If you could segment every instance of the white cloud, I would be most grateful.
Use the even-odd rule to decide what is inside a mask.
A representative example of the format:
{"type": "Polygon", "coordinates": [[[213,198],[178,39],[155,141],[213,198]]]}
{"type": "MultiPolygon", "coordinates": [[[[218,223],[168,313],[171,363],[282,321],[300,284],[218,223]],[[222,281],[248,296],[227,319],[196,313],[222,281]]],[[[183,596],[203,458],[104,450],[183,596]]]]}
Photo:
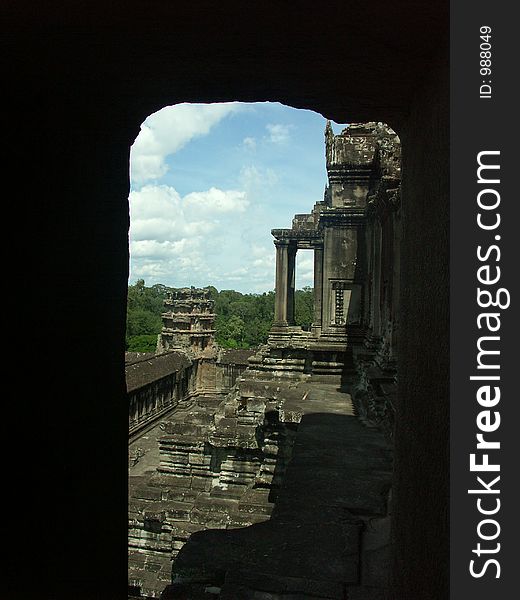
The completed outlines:
{"type": "Polygon", "coordinates": [[[148,180],[157,180],[164,176],[168,171],[168,167],[165,162],[163,155],[159,154],[141,154],[137,151],[131,151],[130,173],[131,179],[133,183],[142,183],[148,180]]]}
{"type": "Polygon", "coordinates": [[[234,112],[240,110],[240,103],[232,103],[210,104],[205,105],[184,103],[173,106],[166,107],[153,114],[146,119],[131,149],[130,158],[130,174],[132,183],[141,184],[150,180],[156,180],[165,175],[169,169],[164,159],[182,148],[193,138],[208,134],[212,127],[225,117],[234,112]]]}
{"type": "MultiPolygon", "coordinates": [[[[253,109],[237,103],[210,105],[183,104],[165,108],[150,116],[143,124],[131,151],[131,171],[132,191],[130,195],[131,221],[130,237],[131,281],[141,277],[150,285],[157,282],[176,287],[186,285],[214,285],[220,289],[232,287],[241,291],[259,291],[272,290],[274,286],[275,250],[270,232],[273,227],[290,227],[292,214],[310,209],[308,203],[296,210],[295,192],[283,185],[288,180],[287,161],[273,162],[273,151],[279,154],[288,149],[295,129],[282,114],[269,112],[265,120],[249,122],[244,127],[239,116],[229,119],[236,111],[243,113],[253,109]],[[199,153],[195,140],[213,131],[226,118],[230,124],[223,142],[227,146],[221,160],[214,161],[215,144],[213,140],[202,140],[199,153]],[[185,167],[184,156],[174,154],[191,142],[197,160],[196,170],[185,167]],[[171,171],[167,181],[182,191],[182,196],[174,187],[162,184],[161,178],[167,174],[171,171]]],[[[312,260],[305,259],[297,265],[297,286],[312,284],[312,260]]]]}
{"type": "Polygon", "coordinates": [[[220,279],[224,281],[235,282],[241,282],[247,277],[249,273],[248,269],[244,267],[241,267],[228,272],[227,272],[220,276],[220,279]]]}
{"type": "MultiPolygon", "coordinates": [[[[222,190],[213,187],[206,191],[187,194],[183,199],[172,186],[150,184],[131,192],[129,197],[131,218],[130,235],[131,279],[140,277],[171,285],[174,279],[184,285],[192,285],[196,273],[204,286],[215,279],[215,266],[220,260],[227,264],[244,259],[236,245],[231,249],[227,243],[234,236],[239,239],[241,229],[236,226],[237,213],[243,213],[249,204],[245,192],[238,190],[222,190]]],[[[246,276],[245,272],[231,267],[229,273],[234,279],[246,276]]]]}
{"type": "Polygon", "coordinates": [[[248,150],[254,151],[256,148],[256,139],[252,137],[247,137],[243,139],[242,145],[248,150]]]}
{"type": "Polygon", "coordinates": [[[212,213],[222,213],[235,211],[242,212],[246,209],[249,203],[246,197],[246,193],[242,191],[231,190],[225,191],[212,187],[210,190],[202,192],[193,192],[185,196],[184,201],[186,208],[198,211],[204,211],[212,213]]]}
{"type": "Polygon", "coordinates": [[[266,127],[268,131],[268,138],[270,142],[277,144],[281,144],[285,143],[289,141],[290,137],[289,130],[290,132],[291,125],[275,124],[267,124],[266,127]]]}
{"type": "Polygon", "coordinates": [[[141,240],[132,242],[131,249],[132,256],[136,258],[148,258],[155,259],[170,258],[174,255],[180,255],[187,250],[187,240],[183,239],[176,242],[170,242],[166,241],[160,242],[156,240],[147,239],[149,240],[141,240]]]}
{"type": "Polygon", "coordinates": [[[253,257],[257,257],[259,259],[264,259],[266,256],[270,256],[271,252],[275,253],[274,252],[274,245],[268,246],[258,244],[254,242],[251,245],[250,253],[253,257]]]}
{"type": "Polygon", "coordinates": [[[241,168],[240,177],[242,184],[248,191],[261,189],[266,186],[273,186],[278,182],[279,178],[276,172],[271,168],[264,168],[253,165],[248,165],[241,168]]]}
{"type": "Polygon", "coordinates": [[[301,250],[297,252],[296,273],[296,285],[298,289],[305,286],[313,286],[314,276],[314,253],[310,250],[301,250]]]}

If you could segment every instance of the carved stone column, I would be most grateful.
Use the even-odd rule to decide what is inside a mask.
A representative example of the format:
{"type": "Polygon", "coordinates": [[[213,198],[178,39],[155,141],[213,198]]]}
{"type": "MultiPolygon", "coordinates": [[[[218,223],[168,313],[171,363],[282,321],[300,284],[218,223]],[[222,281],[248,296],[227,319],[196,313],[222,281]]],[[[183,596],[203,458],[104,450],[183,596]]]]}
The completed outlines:
{"type": "Polygon", "coordinates": [[[373,229],[373,256],[372,289],[372,297],[373,301],[372,306],[372,336],[378,336],[381,334],[380,326],[381,322],[381,237],[382,233],[381,229],[381,225],[378,219],[375,219],[373,229]]]}
{"type": "Polygon", "coordinates": [[[297,247],[291,243],[288,248],[288,261],[287,284],[287,321],[289,325],[295,325],[295,282],[296,260],[297,247]]]}
{"type": "Polygon", "coordinates": [[[314,312],[312,328],[314,332],[318,335],[320,334],[322,325],[322,309],[323,287],[323,243],[318,243],[314,245],[314,312]]]}
{"type": "Polygon", "coordinates": [[[287,305],[288,307],[288,282],[289,260],[288,252],[289,244],[288,240],[275,240],[274,242],[276,249],[276,267],[275,290],[275,296],[274,319],[273,326],[280,327],[286,327],[288,324],[287,305]]]}

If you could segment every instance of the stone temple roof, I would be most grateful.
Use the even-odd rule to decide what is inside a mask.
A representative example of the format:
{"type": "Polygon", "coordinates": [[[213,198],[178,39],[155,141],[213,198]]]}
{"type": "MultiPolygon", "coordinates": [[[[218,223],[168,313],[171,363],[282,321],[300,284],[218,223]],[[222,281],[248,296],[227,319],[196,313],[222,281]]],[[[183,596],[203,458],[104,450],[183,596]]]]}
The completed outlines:
{"type": "Polygon", "coordinates": [[[125,366],[146,360],[155,357],[155,353],[151,352],[125,352],[125,366]]]}
{"type": "Polygon", "coordinates": [[[250,348],[248,349],[239,348],[235,349],[221,349],[219,353],[218,363],[223,364],[235,364],[248,365],[248,359],[257,352],[257,348],[250,348]]]}
{"type": "Polygon", "coordinates": [[[126,357],[126,365],[125,369],[127,390],[129,392],[133,391],[164,377],[172,373],[190,365],[191,361],[186,354],[182,352],[174,351],[159,355],[155,355],[150,353],[126,353],[134,356],[126,357]]]}

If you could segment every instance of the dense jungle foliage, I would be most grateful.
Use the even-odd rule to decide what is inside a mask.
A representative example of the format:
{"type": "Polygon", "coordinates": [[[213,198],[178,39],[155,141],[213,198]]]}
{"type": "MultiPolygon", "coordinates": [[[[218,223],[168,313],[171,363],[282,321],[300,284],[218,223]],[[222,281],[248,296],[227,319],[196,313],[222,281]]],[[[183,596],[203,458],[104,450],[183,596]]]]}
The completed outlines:
{"type": "MultiPolygon", "coordinates": [[[[274,291],[258,294],[245,294],[232,290],[218,290],[210,285],[210,295],[215,302],[216,324],[216,340],[219,345],[226,348],[245,348],[254,347],[266,342],[268,333],[272,323],[274,314],[274,291]]],[[[156,348],[157,338],[162,326],[161,314],[164,310],[163,302],[171,288],[158,284],[146,288],[144,280],[139,280],[134,284],[128,286],[126,345],[127,351],[138,352],[154,352],[156,348]]],[[[308,329],[312,321],[313,297],[312,288],[306,287],[295,292],[295,316],[296,324],[308,329]]]]}

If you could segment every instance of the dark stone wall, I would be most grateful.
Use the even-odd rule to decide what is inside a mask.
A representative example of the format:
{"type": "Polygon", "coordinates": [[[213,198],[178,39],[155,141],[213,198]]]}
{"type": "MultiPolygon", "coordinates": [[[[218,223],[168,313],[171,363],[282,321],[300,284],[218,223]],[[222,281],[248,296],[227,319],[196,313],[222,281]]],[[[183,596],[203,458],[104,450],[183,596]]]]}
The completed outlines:
{"type": "Polygon", "coordinates": [[[408,123],[401,133],[403,147],[401,279],[400,321],[398,351],[398,393],[395,432],[395,454],[393,500],[395,555],[394,576],[395,598],[424,600],[449,598],[449,504],[449,188],[449,113],[448,64],[441,61],[416,96],[408,123]]]}
{"type": "Polygon", "coordinates": [[[31,378],[34,394],[8,402],[3,416],[13,434],[5,450],[4,495],[12,503],[6,514],[13,528],[8,532],[11,580],[2,582],[2,595],[9,597],[112,599],[126,597],[127,417],[124,372],[125,301],[128,272],[128,151],[146,115],[178,101],[270,100],[317,111],[338,122],[386,121],[403,140],[404,229],[403,283],[412,286],[403,299],[410,335],[402,338],[401,352],[417,361],[403,381],[398,451],[396,525],[401,583],[399,599],[444,598],[447,582],[444,533],[447,473],[439,448],[446,447],[447,315],[446,227],[448,143],[442,134],[447,124],[447,97],[439,93],[447,74],[414,99],[426,76],[436,69],[438,51],[447,48],[448,3],[370,0],[363,3],[340,1],[312,3],[221,1],[162,2],[116,1],[26,3],[8,0],[2,4],[5,74],[4,146],[8,151],[7,180],[15,185],[7,197],[13,211],[4,252],[13,311],[4,336],[15,343],[11,370],[22,366],[31,378]],[[28,319],[36,323],[27,333],[28,319]]]}

